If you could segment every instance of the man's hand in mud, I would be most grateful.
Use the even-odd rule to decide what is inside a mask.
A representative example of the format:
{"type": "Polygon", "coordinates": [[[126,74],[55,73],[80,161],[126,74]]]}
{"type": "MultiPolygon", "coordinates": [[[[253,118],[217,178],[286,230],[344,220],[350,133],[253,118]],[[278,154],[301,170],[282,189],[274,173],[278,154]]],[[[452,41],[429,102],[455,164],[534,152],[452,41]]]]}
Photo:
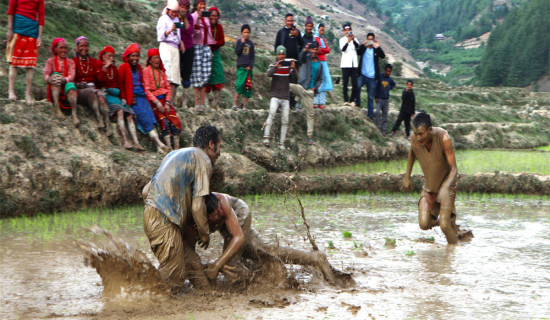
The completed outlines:
{"type": "Polygon", "coordinates": [[[411,189],[411,181],[410,176],[405,176],[403,180],[403,184],[402,186],[403,190],[405,190],[407,191],[411,189]]]}
{"type": "Polygon", "coordinates": [[[214,280],[217,276],[219,272],[219,271],[215,266],[214,264],[209,264],[205,270],[205,273],[208,278],[212,280],[214,280]]]}
{"type": "Polygon", "coordinates": [[[236,266],[225,265],[222,269],[221,271],[222,273],[227,278],[232,279],[236,279],[238,275],[238,271],[236,266]]]}
{"type": "Polygon", "coordinates": [[[199,246],[200,247],[205,250],[207,249],[209,245],[209,241],[210,239],[208,235],[205,236],[207,237],[201,237],[201,239],[197,242],[199,246]]]}

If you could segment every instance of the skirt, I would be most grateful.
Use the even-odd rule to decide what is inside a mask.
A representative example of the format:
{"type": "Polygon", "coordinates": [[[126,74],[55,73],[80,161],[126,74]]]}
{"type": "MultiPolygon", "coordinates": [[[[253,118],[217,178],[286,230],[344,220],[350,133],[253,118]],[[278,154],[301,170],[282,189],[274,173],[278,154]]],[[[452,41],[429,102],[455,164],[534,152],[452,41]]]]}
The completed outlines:
{"type": "Polygon", "coordinates": [[[158,96],[157,98],[165,108],[165,112],[161,113],[154,104],[152,106],[155,117],[160,126],[161,130],[163,136],[170,135],[178,135],[181,131],[181,122],[176,113],[174,107],[170,104],[166,104],[166,98],[163,94],[163,96],[158,96]]]}
{"type": "Polygon", "coordinates": [[[28,68],[35,68],[37,63],[38,50],[37,45],[37,39],[32,37],[15,34],[12,39],[7,45],[6,50],[6,59],[8,64],[13,67],[28,68]]]}
{"type": "Polygon", "coordinates": [[[160,56],[166,70],[166,74],[167,78],[170,83],[180,85],[181,81],[180,66],[180,58],[179,49],[168,44],[164,42],[160,42],[159,48],[160,56]]]}
{"type": "Polygon", "coordinates": [[[147,134],[153,130],[156,123],[155,116],[149,102],[144,95],[137,94],[134,92],[133,94],[135,102],[136,103],[131,106],[135,114],[136,121],[137,123],[137,127],[143,134],[147,134]]]}
{"type": "Polygon", "coordinates": [[[120,90],[116,88],[109,88],[105,90],[105,97],[109,110],[109,117],[112,122],[116,122],[117,120],[116,114],[118,110],[123,110],[124,118],[135,114],[133,110],[130,106],[126,105],[122,105],[122,103],[119,97],[120,90]]]}
{"type": "Polygon", "coordinates": [[[236,90],[235,88],[236,93],[240,94],[247,98],[250,98],[252,94],[252,88],[248,89],[246,89],[246,84],[247,76],[250,75],[250,80],[254,79],[253,78],[253,74],[252,70],[250,71],[246,70],[246,68],[240,67],[238,67],[236,77],[236,90]]]}
{"type": "Polygon", "coordinates": [[[224,82],[225,84],[225,77],[222,62],[220,51],[221,50],[217,50],[213,52],[212,63],[212,70],[209,82],[209,86],[214,90],[221,90],[223,87],[224,82]],[[222,85],[221,87],[218,85],[222,85]]]}
{"type": "Polygon", "coordinates": [[[194,88],[199,88],[203,87],[207,85],[210,78],[211,73],[212,69],[212,56],[210,47],[207,45],[194,45],[194,55],[192,71],[191,76],[191,83],[194,88]]]}

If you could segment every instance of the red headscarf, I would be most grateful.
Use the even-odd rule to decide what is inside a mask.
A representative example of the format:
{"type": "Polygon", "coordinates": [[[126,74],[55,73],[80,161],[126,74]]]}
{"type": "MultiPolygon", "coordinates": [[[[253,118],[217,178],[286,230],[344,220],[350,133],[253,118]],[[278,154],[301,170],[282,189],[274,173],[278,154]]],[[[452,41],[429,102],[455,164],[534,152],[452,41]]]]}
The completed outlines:
{"type": "MultiPolygon", "coordinates": [[[[156,48],[152,48],[148,50],[148,56],[146,64],[146,66],[152,65],[150,63],[150,59],[154,56],[160,56],[160,53],[158,49],[156,48]]],[[[162,60],[160,60],[159,70],[166,71],[162,62],[162,60]]]]}
{"type": "Polygon", "coordinates": [[[55,57],[55,54],[56,56],[55,49],[60,42],[65,42],[67,41],[63,38],[55,38],[52,42],[51,49],[51,51],[55,57]]]}
{"type": "Polygon", "coordinates": [[[138,44],[137,43],[133,43],[127,47],[122,56],[122,58],[124,62],[128,62],[128,56],[135,52],[139,53],[140,52],[140,48],[138,44]]]}
{"type": "Polygon", "coordinates": [[[211,7],[207,10],[210,11],[215,11],[219,14],[217,15],[220,16],[220,12],[218,8],[214,7],[211,7]]]}
{"type": "Polygon", "coordinates": [[[98,58],[101,61],[103,61],[103,55],[108,52],[111,53],[115,54],[115,49],[111,46],[106,45],[100,52],[98,58]]]}

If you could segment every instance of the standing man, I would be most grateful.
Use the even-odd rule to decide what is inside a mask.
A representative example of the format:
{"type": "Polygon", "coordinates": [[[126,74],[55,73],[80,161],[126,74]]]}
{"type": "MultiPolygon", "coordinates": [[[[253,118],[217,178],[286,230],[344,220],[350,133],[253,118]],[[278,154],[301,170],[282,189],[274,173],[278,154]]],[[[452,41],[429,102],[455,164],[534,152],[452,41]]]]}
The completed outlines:
{"type": "Polygon", "coordinates": [[[205,249],[209,246],[209,227],[206,213],[205,196],[209,194],[209,186],[213,163],[220,156],[221,142],[221,135],[215,126],[206,125],[199,128],[195,133],[193,140],[194,147],[181,149],[171,152],[166,156],[150,182],[145,186],[143,193],[145,204],[143,219],[145,232],[150,242],[152,251],[160,262],[159,269],[162,276],[169,281],[171,286],[182,286],[188,274],[194,278],[192,280],[196,286],[207,286],[208,282],[200,264],[200,260],[194,250],[182,237],[182,232],[188,225],[196,225],[198,244],[205,249]]]}
{"type": "Polygon", "coordinates": [[[368,33],[366,41],[359,47],[358,52],[360,56],[359,64],[358,87],[356,100],[356,104],[359,108],[361,103],[360,94],[363,85],[367,85],[368,103],[368,117],[372,120],[374,120],[374,99],[377,81],[380,79],[378,58],[385,58],[385,54],[375,37],[374,33],[368,33]]]}
{"type": "Polygon", "coordinates": [[[357,51],[360,45],[353,34],[350,22],[343,25],[344,37],[340,38],[339,42],[339,46],[342,52],[341,63],[340,67],[342,71],[343,91],[344,102],[354,104],[357,92],[357,70],[358,64],[357,51]],[[348,82],[351,78],[352,87],[351,96],[348,96],[348,82]]]}
{"type": "MultiPolygon", "coordinates": [[[[285,17],[285,26],[278,31],[276,37],[274,47],[275,51],[279,45],[283,45],[286,49],[286,57],[298,61],[300,53],[303,47],[303,40],[300,32],[294,25],[294,19],[292,13],[287,13],[285,17]]],[[[290,110],[296,113],[296,102],[295,98],[293,94],[291,94],[290,101],[290,110]]],[[[291,78],[291,83],[296,84],[298,80],[295,78],[291,78]]],[[[296,63],[296,71],[299,72],[300,63],[296,63]]]]}
{"type": "Polygon", "coordinates": [[[422,230],[427,230],[439,225],[449,244],[457,244],[457,234],[455,200],[457,189],[456,183],[458,174],[454,151],[449,135],[444,129],[432,126],[430,115],[422,111],[413,120],[414,131],[411,137],[411,148],[408,155],[407,170],[404,177],[403,184],[404,189],[409,189],[411,185],[411,174],[414,162],[417,158],[424,175],[424,182],[419,203],[419,225],[422,230]]]}
{"type": "Polygon", "coordinates": [[[317,92],[323,81],[323,77],[322,66],[317,56],[318,48],[317,42],[309,43],[300,54],[300,62],[302,66],[300,70],[298,84],[290,84],[290,89],[300,100],[306,111],[307,131],[307,144],[311,146],[314,142],[312,137],[314,128],[314,118],[313,101],[315,93],[317,92]]]}

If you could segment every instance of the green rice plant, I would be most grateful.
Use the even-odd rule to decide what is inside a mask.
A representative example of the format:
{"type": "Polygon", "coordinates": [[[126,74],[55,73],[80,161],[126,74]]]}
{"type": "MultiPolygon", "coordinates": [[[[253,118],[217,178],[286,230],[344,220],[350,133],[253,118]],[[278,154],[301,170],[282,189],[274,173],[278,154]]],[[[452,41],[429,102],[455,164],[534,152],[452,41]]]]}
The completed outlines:
{"type": "Polygon", "coordinates": [[[330,249],[335,249],[335,247],[332,240],[328,240],[327,243],[327,248],[330,249]]]}
{"type": "Polygon", "coordinates": [[[348,231],[344,231],[343,234],[343,238],[347,238],[346,239],[352,238],[352,233],[348,231]]]}
{"type": "Polygon", "coordinates": [[[385,238],[385,246],[396,246],[396,239],[392,238],[385,238]]]}
{"type": "Polygon", "coordinates": [[[415,255],[415,252],[412,250],[407,250],[406,254],[407,256],[411,256],[415,255]]]}

